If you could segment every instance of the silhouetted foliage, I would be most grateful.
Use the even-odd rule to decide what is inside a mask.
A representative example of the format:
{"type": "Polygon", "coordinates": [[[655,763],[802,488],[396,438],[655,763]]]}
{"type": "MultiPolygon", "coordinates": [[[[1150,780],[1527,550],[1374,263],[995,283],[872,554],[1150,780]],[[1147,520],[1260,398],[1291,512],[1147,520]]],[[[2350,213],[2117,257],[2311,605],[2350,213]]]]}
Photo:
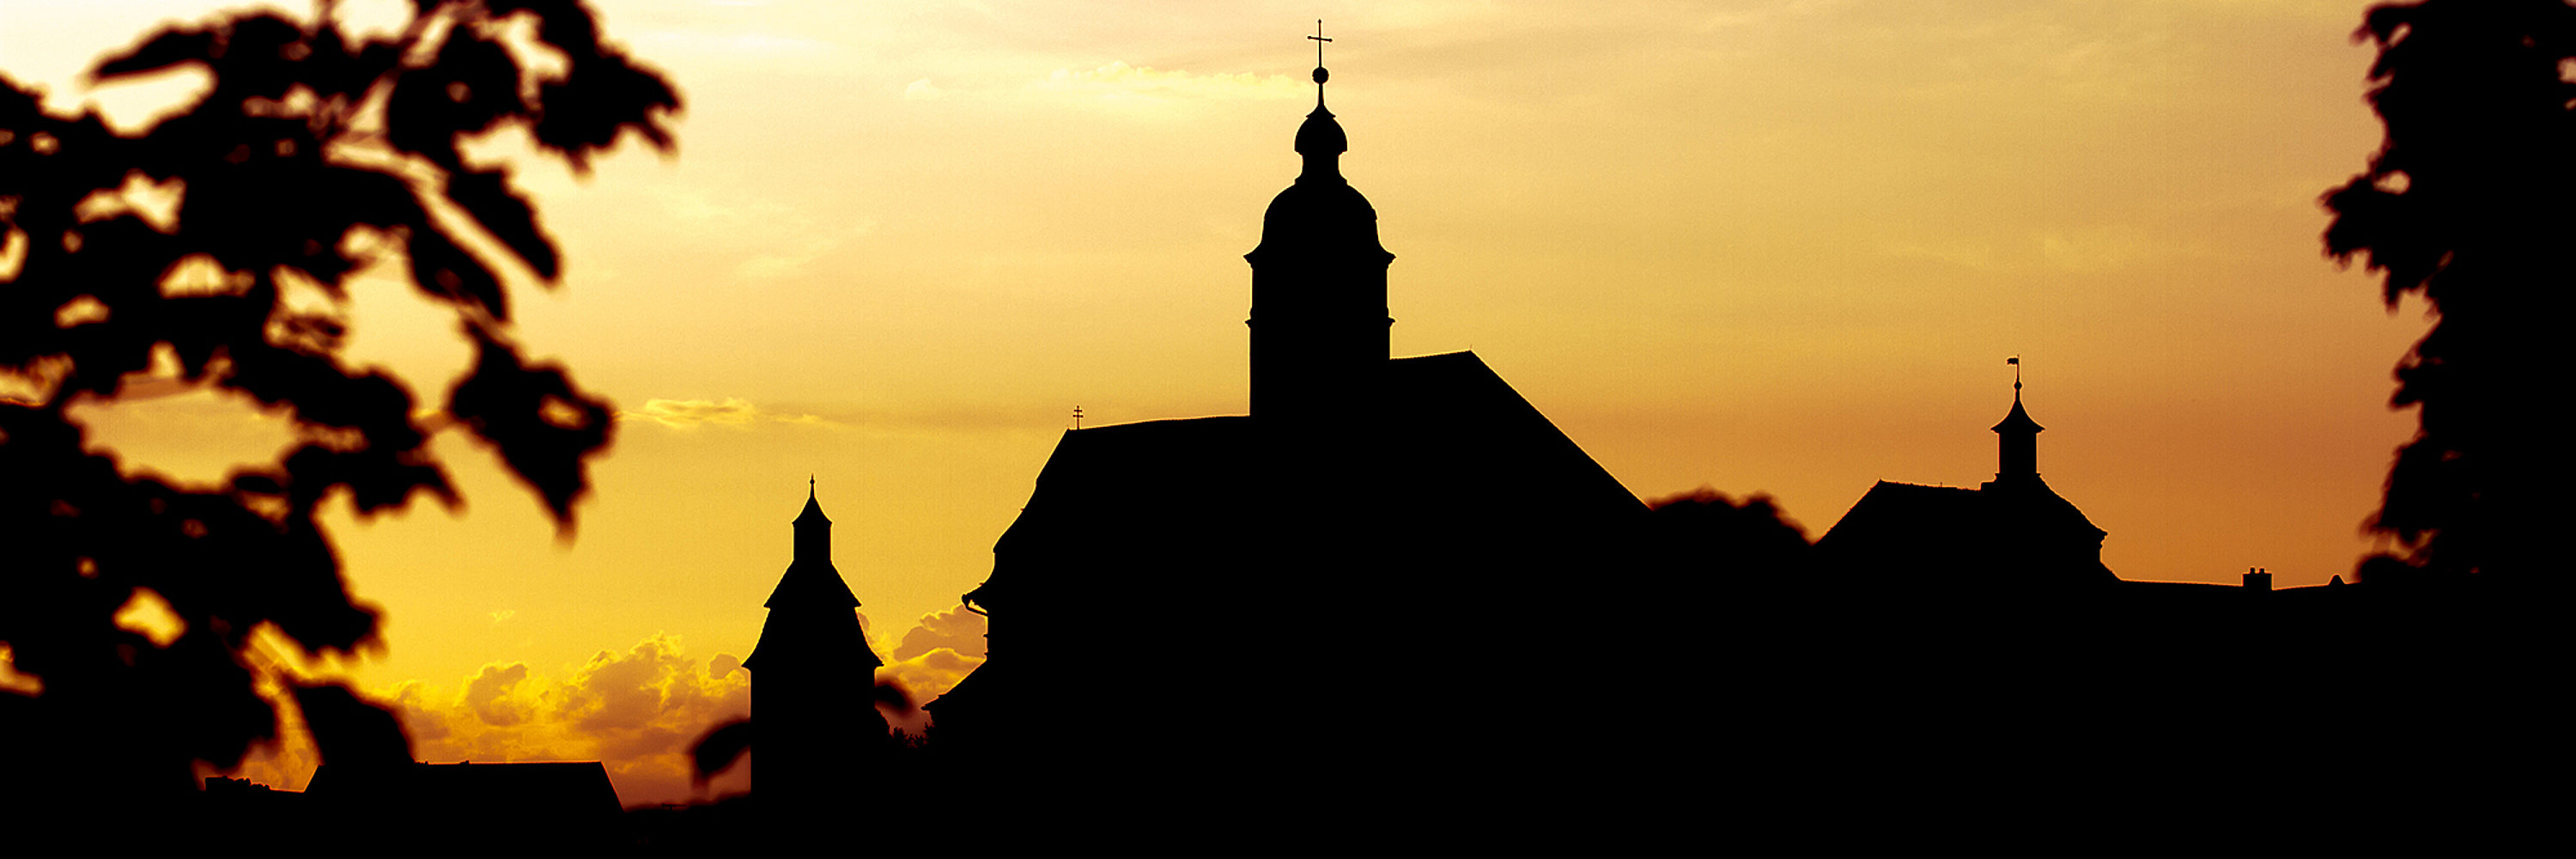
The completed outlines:
{"type": "Polygon", "coordinates": [[[737,719],[720,723],[707,730],[690,747],[693,784],[702,788],[712,779],[735,764],[750,751],[754,741],[752,722],[748,719],[737,719]]]}
{"type": "Polygon", "coordinates": [[[2327,252],[2341,262],[2362,255],[2368,270],[2385,273],[2383,298],[2393,308],[2405,293],[2421,294],[2439,320],[2398,367],[2393,407],[2417,406],[2420,432],[2397,455],[2372,529],[2395,537],[2402,561],[2432,577],[2481,572],[2522,579],[2557,552],[2547,545],[2567,520],[2570,453],[2555,413],[2571,368],[2563,338],[2571,315],[2569,237],[2576,231],[2576,86],[2563,78],[2566,64],[2576,59],[2576,11],[2562,0],[2432,0],[2373,7],[2355,38],[2371,38],[2379,47],[2369,98],[2387,133],[2367,170],[2322,199],[2337,217],[2324,235],[2327,252]]]}
{"type": "Polygon", "coordinates": [[[1649,502],[1653,532],[1663,543],[1666,563],[1702,572],[1774,574],[1784,572],[1803,559],[1810,543],[1801,526],[1785,517],[1768,494],[1756,494],[1739,501],[1705,485],[1693,491],[1649,502]]]}
{"type": "Polygon", "coordinates": [[[576,388],[560,366],[528,362],[510,337],[501,256],[551,286],[562,273],[558,252],[504,168],[473,164],[458,148],[468,136],[515,128],[578,170],[629,129],[668,151],[663,119],[680,104],[669,84],[601,40],[590,10],[576,0],[419,0],[399,35],[351,42],[325,0],[309,24],[262,11],[163,29],[94,67],[97,82],[194,70],[208,83],[195,102],[133,135],[111,131],[94,112],[71,118],[45,113],[37,93],[0,77],[0,470],[0,566],[0,636],[9,665],[42,685],[35,695],[0,693],[0,760],[13,788],[66,796],[161,796],[190,787],[192,760],[228,768],[277,730],[276,706],[293,697],[330,762],[408,761],[408,748],[393,717],[336,685],[305,686],[278,657],[352,651],[377,640],[377,612],[351,601],[316,510],[339,489],[361,515],[401,509],[423,493],[453,507],[460,500],[427,443],[438,428],[459,425],[493,447],[568,534],[587,483],[584,462],[609,444],[608,404],[576,388]],[[233,473],[227,486],[183,486],[121,470],[115,453],[91,448],[66,408],[120,397],[136,377],[172,377],[187,388],[237,394],[289,419],[301,442],[271,463],[233,473]],[[453,310],[476,358],[436,417],[424,416],[402,379],[344,363],[346,283],[377,263],[405,264],[422,295],[453,310]],[[145,591],[161,598],[184,628],[166,647],[118,626],[113,616],[145,591]]]}

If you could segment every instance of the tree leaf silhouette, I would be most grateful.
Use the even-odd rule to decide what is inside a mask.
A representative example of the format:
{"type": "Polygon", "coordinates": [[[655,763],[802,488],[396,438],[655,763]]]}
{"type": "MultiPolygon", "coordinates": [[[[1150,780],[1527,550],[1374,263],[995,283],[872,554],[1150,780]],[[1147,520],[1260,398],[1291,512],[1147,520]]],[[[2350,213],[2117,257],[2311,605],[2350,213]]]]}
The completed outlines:
{"type": "Polygon", "coordinates": [[[0,76],[0,237],[18,258],[0,267],[0,411],[0,537],[14,552],[0,567],[0,657],[35,688],[0,692],[0,758],[12,765],[0,803],[42,822],[61,804],[138,809],[190,787],[197,762],[228,768],[277,731],[276,710],[291,697],[331,761],[408,761],[407,743],[392,715],[345,687],[300,677],[301,657],[358,651],[380,641],[379,610],[352,600],[319,514],[326,499],[345,496],[361,515],[401,509],[423,495],[454,506],[461,500],[429,445],[434,426],[462,426],[490,443],[567,534],[587,484],[586,462],[609,444],[609,406],[580,390],[562,367],[525,361],[509,334],[505,279],[451,225],[476,224],[549,285],[562,275],[560,255],[506,169],[465,164],[459,138],[506,127],[522,128],[578,170],[630,129],[668,152],[667,118],[681,103],[667,82],[604,45],[583,3],[418,0],[398,36],[350,41],[327,2],[309,22],[261,11],[162,28],[96,63],[88,79],[110,83],[190,68],[211,83],[193,103],[134,134],[115,133],[94,113],[54,116],[31,90],[0,76]],[[140,474],[65,416],[76,403],[116,404],[136,378],[243,398],[284,415],[300,442],[211,486],[178,485],[140,474]],[[453,312],[477,359],[447,399],[454,422],[425,420],[407,381],[345,360],[347,281],[367,266],[405,264],[418,289],[453,312]],[[538,81],[503,33],[523,26],[565,60],[560,75],[538,81]],[[174,635],[146,636],[120,626],[119,612],[164,604],[174,635]],[[334,305],[321,311],[286,300],[297,287],[317,287],[334,305]],[[176,202],[150,216],[128,198],[135,187],[176,202]],[[543,107],[523,97],[551,87],[568,101],[543,107]]]}

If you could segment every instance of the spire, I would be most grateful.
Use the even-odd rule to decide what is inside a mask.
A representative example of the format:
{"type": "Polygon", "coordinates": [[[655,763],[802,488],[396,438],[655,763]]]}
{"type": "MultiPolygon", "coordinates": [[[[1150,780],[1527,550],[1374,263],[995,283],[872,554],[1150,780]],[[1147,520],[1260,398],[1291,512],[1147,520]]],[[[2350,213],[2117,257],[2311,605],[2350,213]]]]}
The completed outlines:
{"type": "Polygon", "coordinates": [[[1318,93],[1318,104],[1297,131],[1293,149],[1305,157],[1304,169],[1297,182],[1319,181],[1324,182],[1342,181],[1337,164],[1338,156],[1347,150],[1347,136],[1324,103],[1324,85],[1330,76],[1322,61],[1322,45],[1333,40],[1321,35],[1322,23],[1319,18],[1317,35],[1305,37],[1317,43],[1317,65],[1312,74],[1318,93]]]}
{"type": "MultiPolygon", "coordinates": [[[[791,523],[801,529],[806,525],[819,524],[827,529],[832,522],[824,515],[815,496],[815,479],[809,475],[809,497],[799,516],[791,523]]],[[[801,539],[799,543],[800,549],[802,545],[801,539]]]]}
{"type": "Polygon", "coordinates": [[[831,521],[825,516],[816,497],[813,478],[809,476],[809,497],[800,514],[793,522],[793,553],[791,565],[764,606],[773,609],[794,605],[808,605],[843,609],[859,606],[858,602],[831,562],[831,521]]]}

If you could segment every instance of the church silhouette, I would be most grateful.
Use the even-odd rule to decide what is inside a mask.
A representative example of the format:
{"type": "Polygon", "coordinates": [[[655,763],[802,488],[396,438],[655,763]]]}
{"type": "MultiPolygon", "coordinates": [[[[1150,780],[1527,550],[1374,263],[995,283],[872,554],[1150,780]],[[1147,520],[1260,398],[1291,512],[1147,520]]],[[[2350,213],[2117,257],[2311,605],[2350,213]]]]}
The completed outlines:
{"type": "Polygon", "coordinates": [[[1543,677],[1573,669],[1578,655],[1544,644],[1544,626],[1608,602],[1594,575],[1616,568],[1647,508],[1472,352],[1390,358],[1388,268],[1394,257],[1379,242],[1375,208],[1339,171],[1348,136],[1323,101],[1324,68],[1316,68],[1318,101],[1293,138],[1304,171],[1268,205],[1252,267],[1250,414],[1079,428],[1063,434],[1022,513],[996,543],[993,573],[962,600],[990,617],[988,661],[930,706],[943,755],[996,763],[993,789],[1050,790],[1049,781],[1116,772],[1131,791],[1150,785],[1220,784],[1286,792],[1310,779],[1345,780],[1321,752],[1337,721],[1367,711],[1379,767],[1501,786],[1553,778],[1527,751],[1543,677]]]}
{"type": "MultiPolygon", "coordinates": [[[[1975,489],[1879,481],[1814,546],[1774,517],[1797,551],[1726,559],[1720,540],[1679,540],[1631,493],[1472,352],[1392,357],[1388,269],[1374,207],[1340,172],[1349,137],[1326,105],[1319,55],[1317,104],[1293,137],[1303,171],[1271,201],[1251,252],[1250,413],[1071,429],[1061,436],[1020,515],[995,543],[993,572],[961,602],[991,620],[985,662],[928,707],[939,776],[975,802],[955,823],[1072,838],[1224,828],[1230,840],[1440,837],[1427,847],[1577,837],[1596,853],[1633,836],[1691,834],[1715,807],[1732,820],[1802,834],[1863,819],[1904,830],[1922,814],[1996,823],[1985,797],[2010,797],[2012,820],[2126,821],[2158,799],[2245,780],[2318,798],[2337,783],[2454,772],[2342,714],[2365,708],[2433,719],[2432,706],[2373,697],[2390,677],[2412,690],[2448,683],[2457,666],[2419,659],[2381,625],[2473,594],[2334,584],[2275,591],[2268,571],[2250,569],[2242,586],[2119,580],[2101,559],[2106,532],[2043,480],[2020,381],[1997,433],[1997,474],[1975,489]],[[2362,658],[2290,664],[2327,642],[2362,658]],[[2308,742],[2282,743],[2264,727],[2275,720],[2309,731],[2308,742]]],[[[864,700],[868,671],[880,665],[849,615],[858,602],[828,563],[829,526],[809,488],[794,563],[775,591],[753,669],[763,752],[793,760],[759,773],[762,802],[809,820],[830,820],[829,773],[868,766],[852,739],[885,734],[864,700]]],[[[2527,662],[2506,660],[2473,675],[2489,688],[2463,700],[2519,708],[2527,662]]],[[[2531,628],[2444,621],[2424,627],[2506,650],[2531,651],[2531,628]]]]}

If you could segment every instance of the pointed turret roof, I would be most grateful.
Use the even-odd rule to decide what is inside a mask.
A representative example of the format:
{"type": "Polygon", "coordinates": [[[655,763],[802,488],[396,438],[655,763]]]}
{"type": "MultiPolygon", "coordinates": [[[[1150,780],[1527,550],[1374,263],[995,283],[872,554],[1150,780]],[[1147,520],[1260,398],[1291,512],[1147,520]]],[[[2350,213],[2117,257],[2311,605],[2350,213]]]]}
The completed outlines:
{"type": "Polygon", "coordinates": [[[799,527],[817,523],[827,526],[832,523],[824,514],[816,498],[814,480],[809,476],[809,498],[796,519],[790,523],[799,527]]]}
{"type": "Polygon", "coordinates": [[[870,648],[853,610],[862,605],[830,560],[830,520],[823,514],[809,477],[809,499],[794,522],[794,558],[763,606],[771,611],[751,656],[744,659],[744,667],[775,664],[764,656],[785,653],[790,661],[814,658],[846,659],[860,670],[883,665],[870,648]]]}
{"type": "Polygon", "coordinates": [[[858,607],[860,603],[831,562],[829,532],[832,523],[822,512],[809,477],[809,499],[793,523],[796,532],[793,561],[763,606],[774,610],[787,607],[842,609],[858,607]]]}
{"type": "Polygon", "coordinates": [[[1995,432],[2000,433],[2012,432],[2033,434],[2043,431],[2044,427],[2036,423],[2026,412],[2021,401],[2017,382],[2015,398],[2011,409],[2005,418],[1991,429],[1995,432]]]}

